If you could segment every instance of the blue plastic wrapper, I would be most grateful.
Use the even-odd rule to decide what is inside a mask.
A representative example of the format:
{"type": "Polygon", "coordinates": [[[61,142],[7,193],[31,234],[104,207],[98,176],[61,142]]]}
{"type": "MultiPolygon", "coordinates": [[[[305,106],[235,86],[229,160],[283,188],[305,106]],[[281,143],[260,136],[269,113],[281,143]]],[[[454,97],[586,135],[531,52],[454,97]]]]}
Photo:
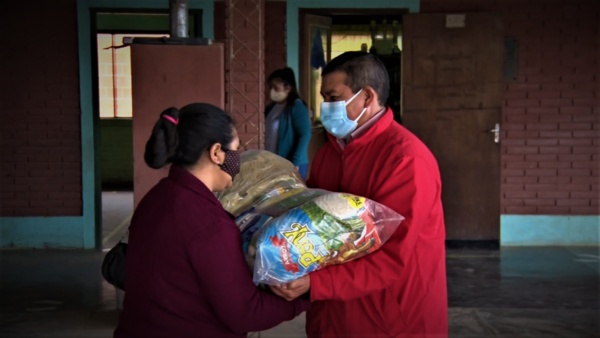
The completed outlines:
{"type": "Polygon", "coordinates": [[[256,284],[261,283],[278,285],[280,283],[288,282],[316,270],[327,255],[328,251],[322,239],[316,231],[308,214],[302,208],[296,208],[278,218],[274,219],[272,223],[264,227],[256,240],[257,254],[260,264],[255,264],[254,273],[254,280],[256,284]]]}
{"type": "MultiPolygon", "coordinates": [[[[292,281],[313,271],[359,258],[377,250],[390,238],[403,218],[389,208],[364,198],[346,194],[320,192],[313,194],[304,194],[302,199],[296,194],[296,202],[310,199],[302,204],[278,216],[265,214],[258,208],[252,208],[238,218],[237,222],[242,230],[243,248],[249,265],[254,272],[253,280],[257,284],[278,285],[292,281]]],[[[289,197],[279,202],[289,201],[289,197]]]]}

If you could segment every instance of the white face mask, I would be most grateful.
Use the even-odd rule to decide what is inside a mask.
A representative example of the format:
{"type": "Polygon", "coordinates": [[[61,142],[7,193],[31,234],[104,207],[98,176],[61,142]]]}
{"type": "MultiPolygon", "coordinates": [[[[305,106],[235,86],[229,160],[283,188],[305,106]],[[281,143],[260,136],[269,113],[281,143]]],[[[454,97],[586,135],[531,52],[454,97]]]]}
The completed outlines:
{"type": "Polygon", "coordinates": [[[278,103],[282,102],[287,98],[288,94],[284,92],[280,92],[276,91],[273,87],[273,89],[271,89],[270,96],[272,100],[278,103]]]}

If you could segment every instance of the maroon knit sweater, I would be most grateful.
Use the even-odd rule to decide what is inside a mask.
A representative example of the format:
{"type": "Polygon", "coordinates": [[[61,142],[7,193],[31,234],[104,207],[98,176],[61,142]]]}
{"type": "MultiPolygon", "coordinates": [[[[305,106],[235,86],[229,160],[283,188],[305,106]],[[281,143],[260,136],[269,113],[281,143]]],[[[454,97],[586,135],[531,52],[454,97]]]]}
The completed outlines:
{"type": "Polygon", "coordinates": [[[226,212],[210,190],[199,180],[186,170],[178,166],[172,166],[169,176],[158,183],[143,199],[137,208],[131,221],[126,267],[126,291],[123,310],[114,337],[175,337],[179,338],[196,337],[245,337],[247,332],[262,331],[294,318],[310,308],[310,301],[302,299],[288,302],[271,293],[259,290],[252,282],[252,275],[246,263],[242,250],[241,234],[231,216],[226,212]]]}

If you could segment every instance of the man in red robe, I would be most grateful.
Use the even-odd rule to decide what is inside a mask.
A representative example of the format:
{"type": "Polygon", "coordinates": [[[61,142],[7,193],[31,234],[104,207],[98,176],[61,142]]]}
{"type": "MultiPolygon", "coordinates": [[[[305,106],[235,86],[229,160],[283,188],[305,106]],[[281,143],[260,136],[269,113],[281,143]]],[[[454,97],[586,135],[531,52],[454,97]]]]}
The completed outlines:
{"type": "Polygon", "coordinates": [[[389,77],[384,65],[376,56],[362,52],[347,52],[332,60],[323,71],[321,94],[324,98],[321,112],[323,125],[328,132],[329,142],[322,147],[314,159],[308,183],[310,187],[363,196],[387,206],[404,216],[404,220],[391,238],[376,252],[354,261],[325,268],[288,284],[272,288],[275,293],[289,300],[294,299],[309,292],[313,305],[307,316],[306,330],[309,338],[430,337],[448,337],[445,256],[445,231],[441,198],[441,182],[437,161],[425,145],[414,135],[395,121],[393,113],[385,104],[389,93],[389,77]]]}

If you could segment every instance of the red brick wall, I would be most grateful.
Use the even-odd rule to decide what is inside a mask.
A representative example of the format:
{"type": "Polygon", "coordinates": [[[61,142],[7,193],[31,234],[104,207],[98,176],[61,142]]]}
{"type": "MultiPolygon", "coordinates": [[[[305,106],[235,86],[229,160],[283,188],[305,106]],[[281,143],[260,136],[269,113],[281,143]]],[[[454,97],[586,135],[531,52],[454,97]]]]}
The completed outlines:
{"type": "Polygon", "coordinates": [[[5,35],[1,63],[3,67],[0,84],[0,155],[2,159],[0,169],[0,216],[77,216],[82,214],[81,158],[77,23],[76,0],[41,1],[37,0],[32,2],[11,1],[5,11],[14,14],[5,16],[3,23],[8,27],[18,27],[16,31],[5,35]],[[27,21],[34,24],[22,24],[23,17],[14,13],[24,13],[27,21]]]}
{"type": "Polygon", "coordinates": [[[264,147],[263,113],[264,107],[264,50],[265,10],[265,0],[228,0],[225,2],[226,24],[225,30],[227,39],[225,67],[226,71],[226,88],[227,96],[226,107],[236,120],[237,129],[242,149],[260,149],[264,147]],[[233,52],[229,50],[230,46],[233,52]]]}
{"type": "MultiPolygon", "coordinates": [[[[265,4],[265,80],[273,71],[287,66],[286,31],[286,1],[267,1],[265,4]]],[[[225,1],[214,1],[214,30],[215,40],[225,40],[225,1]]],[[[269,92],[269,88],[265,84],[265,100],[266,104],[271,103],[269,92]]]]}
{"type": "MultiPolygon", "coordinates": [[[[274,71],[287,66],[286,31],[286,23],[287,19],[286,12],[286,2],[280,1],[267,1],[265,5],[265,80],[274,71]]],[[[265,99],[267,104],[271,102],[270,95],[270,89],[266,84],[265,89],[265,99]]]]}
{"type": "Polygon", "coordinates": [[[504,95],[502,147],[502,209],[504,214],[541,214],[600,215],[599,198],[600,117],[598,84],[599,70],[599,1],[591,0],[422,0],[421,13],[439,13],[495,11],[505,13],[506,36],[518,38],[520,47],[519,74],[518,82],[507,83],[504,95]]]}

